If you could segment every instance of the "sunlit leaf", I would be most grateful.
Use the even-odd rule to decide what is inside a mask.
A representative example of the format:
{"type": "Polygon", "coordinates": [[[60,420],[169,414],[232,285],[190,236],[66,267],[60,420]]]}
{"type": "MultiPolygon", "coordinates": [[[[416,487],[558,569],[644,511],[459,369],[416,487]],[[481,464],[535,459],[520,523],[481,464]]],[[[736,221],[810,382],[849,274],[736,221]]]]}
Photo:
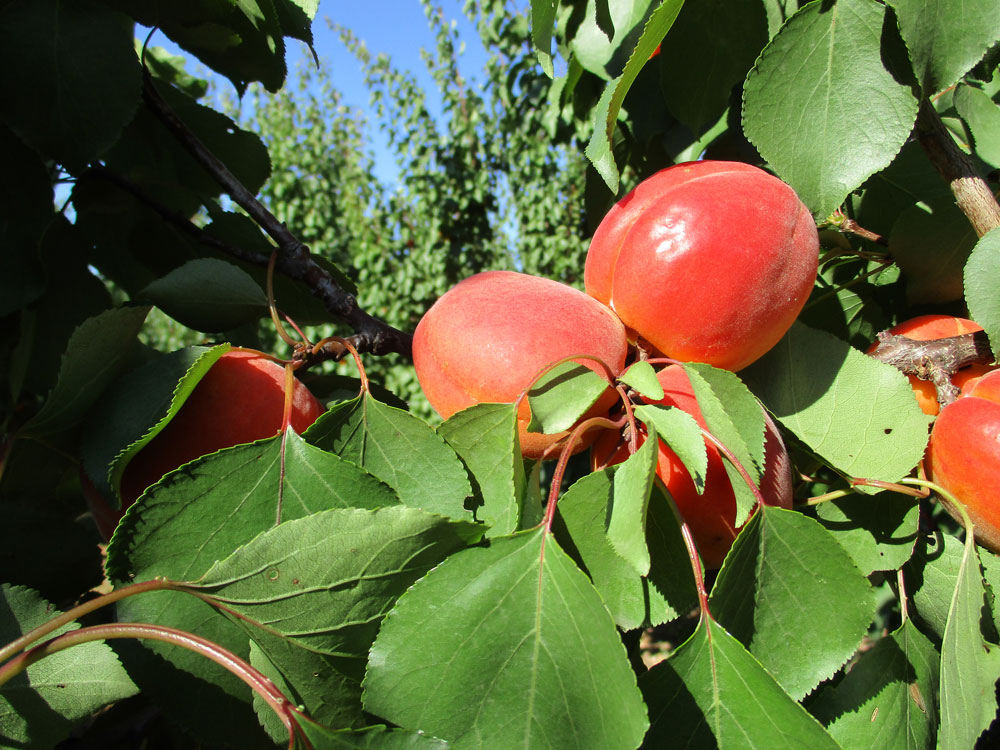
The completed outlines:
{"type": "Polygon", "coordinates": [[[966,264],[964,274],[965,296],[971,315],[986,331],[995,355],[1000,349],[1000,306],[995,291],[1000,280],[1000,228],[995,228],[979,239],[966,264]]]}

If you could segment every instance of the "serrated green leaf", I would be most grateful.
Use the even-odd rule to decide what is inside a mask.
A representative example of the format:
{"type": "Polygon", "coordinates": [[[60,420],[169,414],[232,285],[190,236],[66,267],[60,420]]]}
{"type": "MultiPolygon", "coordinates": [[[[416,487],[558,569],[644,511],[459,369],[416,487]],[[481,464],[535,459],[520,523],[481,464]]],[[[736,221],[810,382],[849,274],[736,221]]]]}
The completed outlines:
{"type": "Polygon", "coordinates": [[[373,647],[364,684],[365,709],[400,726],[424,731],[448,740],[454,748],[502,747],[511,749],[630,750],[638,745],[649,723],[612,618],[589,581],[543,528],[491,541],[489,546],[456,553],[409,589],[386,618],[373,647]]]}
{"type": "Polygon", "coordinates": [[[965,297],[971,315],[979,325],[983,327],[989,338],[995,356],[1000,349],[1000,303],[997,299],[996,290],[1000,284],[1000,227],[990,231],[979,240],[971,253],[964,270],[965,297]]]}
{"type": "Polygon", "coordinates": [[[940,707],[941,722],[938,746],[942,750],[956,750],[973,747],[977,738],[985,731],[997,713],[994,687],[1000,675],[1000,646],[983,639],[981,620],[983,614],[985,590],[973,534],[969,533],[965,543],[949,608],[941,646],[940,707]]]}
{"type": "Polygon", "coordinates": [[[728,107],[732,88],[741,83],[760,52],[769,39],[767,17],[763,3],[732,3],[727,0],[703,0],[684,5],[662,44],[658,64],[661,74],[660,84],[669,111],[696,135],[700,135],[721,117],[728,107]]]}
{"type": "MultiPolygon", "coordinates": [[[[747,471],[755,483],[759,485],[764,465],[764,414],[756,398],[734,373],[704,364],[684,364],[685,369],[709,432],[723,443],[747,471]]],[[[735,527],[740,527],[746,520],[756,504],[756,497],[737,468],[724,458],[724,464],[736,497],[736,510],[735,527]]]]}
{"type": "Polygon", "coordinates": [[[899,29],[906,43],[913,68],[925,95],[929,97],[954,84],[977,63],[1000,37],[1000,6],[990,0],[888,0],[898,19],[899,29]]]}
{"type": "Polygon", "coordinates": [[[175,320],[192,329],[209,332],[222,332],[256,320],[267,314],[267,298],[260,286],[246,273],[231,263],[216,259],[204,258],[191,261],[161,277],[135,295],[135,299],[154,304],[175,320]]]}
{"type": "Polygon", "coordinates": [[[306,648],[335,656],[363,659],[381,621],[398,596],[426,572],[456,550],[478,540],[482,533],[473,523],[452,521],[414,508],[393,506],[373,509],[340,508],[323,511],[282,523],[258,536],[212,566],[190,586],[225,604],[231,609],[306,648]]]}
{"type": "MultiPolygon", "coordinates": [[[[5,747],[52,747],[67,737],[76,722],[102,707],[136,694],[137,689],[111,649],[103,642],[87,642],[47,656],[0,687],[0,739],[5,747]]],[[[0,586],[3,616],[0,620],[0,643],[10,642],[62,613],[30,589],[5,583],[0,586]]],[[[53,637],[78,629],[80,624],[72,623],[54,632],[53,637]]]]}
{"type": "Polygon", "coordinates": [[[177,411],[203,375],[229,347],[225,345],[210,349],[203,347],[189,347],[158,357],[149,363],[118,378],[91,410],[85,425],[81,445],[83,468],[102,496],[112,503],[117,496],[117,486],[128,460],[156,434],[177,411]]]}
{"type": "Polygon", "coordinates": [[[703,617],[696,632],[666,660],[656,665],[641,678],[640,685],[648,706],[651,726],[642,747],[650,749],[664,747],[716,747],[722,750],[801,750],[839,750],[839,746],[816,720],[788,695],[758,662],[719,623],[703,617]]]}
{"type": "Polygon", "coordinates": [[[679,408],[673,407],[665,408],[653,405],[643,405],[635,408],[635,415],[645,423],[653,426],[657,435],[676,453],[688,471],[697,492],[701,494],[705,488],[708,459],[705,441],[700,427],[694,418],[679,408]]]}
{"type": "Polygon", "coordinates": [[[22,435],[40,437],[64,431],[76,426],[94,402],[123,370],[135,344],[137,335],[149,311],[149,307],[127,307],[106,311],[85,321],[74,330],[63,355],[58,380],[43,406],[21,430],[22,435]]]}
{"type": "Polygon", "coordinates": [[[852,558],[863,574],[868,575],[875,571],[888,571],[900,569],[912,556],[918,534],[919,506],[912,498],[890,492],[882,492],[872,496],[853,495],[820,504],[816,508],[818,521],[836,535],[836,539],[852,558]]]}
{"type": "Polygon", "coordinates": [[[663,388],[656,376],[654,368],[647,361],[637,361],[618,377],[619,381],[629,386],[645,397],[652,400],[661,400],[664,396],[663,388]]]}
{"type": "MultiPolygon", "coordinates": [[[[611,148],[612,137],[622,104],[628,92],[639,73],[674,22],[685,0],[663,0],[657,8],[649,15],[635,44],[618,42],[620,25],[615,24],[615,39],[610,43],[618,56],[623,51],[629,51],[622,73],[608,83],[595,110],[594,130],[585,152],[612,192],[617,193],[619,184],[619,176],[611,148]]],[[[645,2],[617,4],[630,6],[633,14],[645,6],[645,2]]],[[[593,61],[590,68],[584,62],[584,67],[596,73],[593,61]]],[[[573,43],[584,34],[582,26],[573,43]]],[[[575,46],[578,57],[580,48],[575,46]]]]}
{"type": "Polygon", "coordinates": [[[471,475],[476,493],[482,504],[473,509],[474,517],[488,526],[487,537],[506,535],[518,530],[527,484],[523,460],[518,443],[516,413],[513,404],[489,404],[481,403],[456,413],[437,428],[437,432],[460,457],[471,475]]]}
{"type": "Polygon", "coordinates": [[[467,519],[472,516],[465,506],[465,500],[473,493],[464,466],[456,454],[430,426],[407,412],[378,402],[369,393],[331,408],[310,427],[305,436],[309,442],[358,465],[393,488],[403,504],[459,519],[467,519]]]}
{"type": "Polygon", "coordinates": [[[938,642],[943,636],[963,554],[963,544],[951,535],[940,533],[919,538],[914,556],[905,568],[907,590],[912,598],[914,615],[926,631],[932,634],[938,642]]]}
{"type": "Polygon", "coordinates": [[[0,82],[0,95],[5,103],[1,116],[22,139],[46,156],[76,172],[102,155],[116,140],[137,109],[141,91],[141,71],[133,46],[130,28],[125,19],[102,4],[75,0],[19,0],[7,3],[0,14],[0,67],[7,72],[0,82]]]}
{"type": "Polygon", "coordinates": [[[612,546],[605,531],[610,506],[614,503],[613,468],[588,475],[574,483],[558,501],[556,519],[553,527],[556,537],[586,571],[614,617],[617,625],[624,630],[632,630],[647,625],[654,626],[673,620],[690,611],[698,603],[693,576],[681,573],[691,567],[676,516],[669,499],[658,485],[654,485],[648,506],[645,524],[646,543],[651,559],[648,575],[642,577],[612,546]]]}
{"type": "Polygon", "coordinates": [[[608,16],[602,19],[599,6],[602,0],[588,0],[585,15],[570,44],[574,57],[584,69],[607,80],[620,75],[631,53],[643,23],[652,12],[653,0],[605,0],[604,5],[608,16]]]}
{"type": "Polygon", "coordinates": [[[744,380],[763,402],[773,416],[834,468],[848,476],[894,481],[908,475],[923,455],[930,418],[919,410],[907,379],[896,369],[872,359],[832,336],[797,323],[773,349],[741,373],[744,380]]]}
{"type": "Polygon", "coordinates": [[[534,383],[528,393],[528,399],[531,411],[531,419],[527,428],[531,432],[541,432],[545,434],[554,434],[570,429],[608,388],[608,382],[589,368],[574,362],[565,362],[548,371],[534,383]]]}
{"type": "Polygon", "coordinates": [[[809,2],[790,18],[766,47],[745,81],[742,122],[746,136],[782,179],[789,183],[818,219],[827,216],[843,202],[847,194],[890,163],[908,137],[916,118],[918,103],[909,86],[896,71],[885,66],[902,55],[884,39],[894,33],[894,24],[883,6],[868,0],[839,0],[835,3],[809,2]],[[876,120],[879,124],[877,131],[868,126],[876,120]]]}
{"type": "Polygon", "coordinates": [[[936,696],[939,682],[939,655],[931,642],[907,619],[896,631],[876,642],[873,648],[863,653],[840,683],[823,691],[810,704],[812,713],[827,726],[830,733],[844,748],[876,747],[888,750],[930,750],[935,747],[937,720],[936,696]]]}
{"type": "Polygon", "coordinates": [[[793,698],[800,699],[833,674],[852,656],[874,617],[875,599],[871,586],[833,536],[816,521],[795,511],[763,506],[740,533],[721,570],[712,592],[710,607],[718,622],[750,651],[793,698]]]}
{"type": "Polygon", "coordinates": [[[648,437],[638,449],[622,463],[617,466],[614,474],[611,509],[607,523],[607,538],[617,553],[632,566],[639,575],[644,576],[649,573],[651,561],[646,541],[646,527],[647,509],[653,484],[655,480],[658,457],[658,443],[655,428],[649,427],[648,437]]]}
{"type": "Polygon", "coordinates": [[[1000,108],[985,91],[967,85],[960,85],[954,95],[954,104],[958,113],[971,131],[977,156],[994,167],[1000,167],[1000,108]]]}
{"type": "Polygon", "coordinates": [[[556,0],[531,0],[531,24],[532,40],[542,68],[550,78],[554,77],[554,70],[551,55],[551,47],[552,31],[556,13],[556,0]]]}

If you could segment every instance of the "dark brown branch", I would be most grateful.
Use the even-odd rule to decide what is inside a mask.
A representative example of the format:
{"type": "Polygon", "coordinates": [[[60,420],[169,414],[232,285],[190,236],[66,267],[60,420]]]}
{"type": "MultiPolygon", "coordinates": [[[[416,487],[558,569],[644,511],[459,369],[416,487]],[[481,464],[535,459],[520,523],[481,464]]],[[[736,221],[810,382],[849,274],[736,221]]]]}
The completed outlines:
{"type": "Polygon", "coordinates": [[[342,289],[324,269],[315,262],[308,247],[292,234],[231,172],[186,126],[173,111],[159,93],[150,74],[145,71],[143,95],[145,103],[189,153],[205,168],[232,199],[278,244],[279,252],[276,267],[281,273],[290,278],[305,283],[331,314],[347,323],[356,332],[350,339],[359,351],[375,354],[399,353],[412,357],[412,335],[394,328],[360,308],[355,297],[342,289]]]}
{"type": "Polygon", "coordinates": [[[920,341],[882,331],[878,335],[878,344],[870,356],[895,367],[905,374],[931,381],[935,385],[939,403],[943,406],[955,400],[959,394],[959,389],[951,383],[951,377],[961,368],[974,363],[991,364],[994,359],[986,333],[982,331],[946,338],[924,341],[920,341]]]}
{"type": "Polygon", "coordinates": [[[937,171],[948,183],[959,207],[968,218],[979,238],[1000,225],[1000,205],[970,157],[959,148],[929,100],[922,99],[915,128],[919,142],[937,171]]]}

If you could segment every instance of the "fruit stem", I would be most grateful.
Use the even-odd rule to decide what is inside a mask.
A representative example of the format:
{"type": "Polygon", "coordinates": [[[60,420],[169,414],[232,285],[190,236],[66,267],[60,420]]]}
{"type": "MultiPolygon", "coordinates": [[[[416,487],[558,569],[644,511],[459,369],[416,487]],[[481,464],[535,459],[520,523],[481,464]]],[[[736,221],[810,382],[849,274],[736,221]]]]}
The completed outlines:
{"type": "Polygon", "coordinates": [[[727,460],[731,463],[741,476],[753,494],[755,499],[755,508],[758,509],[765,505],[765,501],[761,491],[747,470],[730,449],[724,445],[721,441],[705,428],[701,428],[701,432],[705,439],[711,442],[727,460]]]}
{"type": "Polygon", "coordinates": [[[366,394],[370,392],[370,385],[359,352],[355,347],[348,339],[336,336],[332,336],[323,339],[314,346],[310,352],[314,355],[327,348],[327,345],[332,343],[339,344],[351,353],[356,365],[361,383],[361,395],[366,394]]]}
{"type": "Polygon", "coordinates": [[[927,497],[931,491],[937,493],[948,508],[958,513],[962,524],[969,536],[973,536],[974,525],[963,503],[947,490],[939,485],[928,480],[911,477],[900,479],[900,483],[924,488],[924,493],[919,497],[927,497]]]}
{"type": "MultiPolygon", "coordinates": [[[[905,494],[919,499],[923,499],[929,496],[928,490],[916,490],[902,485],[910,483],[903,479],[898,483],[894,483],[886,481],[862,478],[852,478],[849,483],[853,486],[868,486],[893,491],[901,494],[905,494]]],[[[932,488],[937,486],[931,484],[932,488]]]]}
{"type": "Polygon", "coordinates": [[[280,316],[277,310],[275,300],[273,289],[273,282],[274,270],[279,250],[275,249],[271,254],[267,267],[266,282],[266,291],[270,316],[277,332],[281,339],[289,345],[293,347],[298,346],[300,342],[295,341],[286,331],[281,321],[280,316]]]}
{"type": "Polygon", "coordinates": [[[269,678],[228,650],[202,637],[172,628],[144,623],[113,623],[86,627],[56,636],[20,654],[0,667],[0,686],[42,659],[71,647],[89,642],[126,638],[157,640],[185,648],[208,658],[229,671],[249,686],[276,712],[289,733],[291,748],[296,732],[295,708],[269,678]]]}

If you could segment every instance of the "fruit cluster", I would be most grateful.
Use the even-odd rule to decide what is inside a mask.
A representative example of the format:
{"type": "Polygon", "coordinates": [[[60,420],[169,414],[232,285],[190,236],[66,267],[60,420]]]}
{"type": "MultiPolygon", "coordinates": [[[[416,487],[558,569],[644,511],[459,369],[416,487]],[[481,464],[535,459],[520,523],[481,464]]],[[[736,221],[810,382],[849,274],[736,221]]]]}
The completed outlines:
{"type": "MultiPolygon", "coordinates": [[[[413,350],[417,375],[428,400],[443,418],[479,402],[518,403],[518,426],[523,455],[540,459],[566,440],[566,434],[529,433],[530,409],[524,394],[549,366],[568,360],[580,363],[610,383],[580,421],[596,416],[612,417],[621,397],[611,386],[634,357],[703,363],[734,371],[748,366],[775,345],[798,316],[815,282],[818,260],[818,234],[810,213],[790,187],[765,171],[739,162],[700,161],[671,166],[647,179],[614,206],[597,229],[589,249],[584,271],[586,294],[554,281],[508,271],[483,272],[458,283],[430,308],[415,330],[413,350]]],[[[681,461],[661,440],[657,471],[687,521],[708,567],[719,567],[737,532],[735,495],[718,450],[707,442],[709,465],[703,494],[698,495],[681,461]]],[[[766,502],[788,507],[792,502],[789,458],[776,427],[768,418],[765,465],[761,489],[766,502]]],[[[595,467],[621,462],[643,441],[624,441],[621,430],[592,431],[570,448],[578,451],[597,440],[593,453],[595,467]]],[[[657,374],[665,394],[658,404],[678,407],[706,426],[684,369],[670,365],[657,374]]]]}

